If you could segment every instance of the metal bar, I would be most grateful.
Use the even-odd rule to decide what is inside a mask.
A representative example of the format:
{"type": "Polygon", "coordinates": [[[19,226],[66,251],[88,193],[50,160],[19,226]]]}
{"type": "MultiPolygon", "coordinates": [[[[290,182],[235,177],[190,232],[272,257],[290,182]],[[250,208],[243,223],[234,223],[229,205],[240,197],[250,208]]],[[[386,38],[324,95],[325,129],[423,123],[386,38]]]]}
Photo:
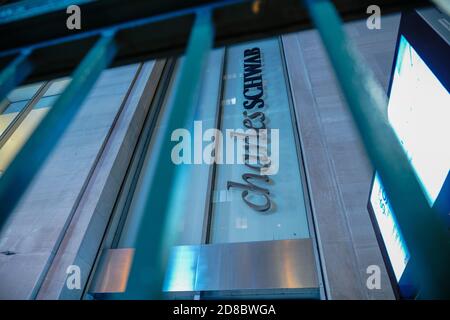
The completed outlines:
{"type": "Polygon", "coordinates": [[[109,65],[117,51],[117,47],[115,42],[113,33],[109,33],[103,35],[89,52],[74,73],[71,82],[58,99],[45,117],[8,167],[0,180],[0,230],[34,177],[55,146],[78,111],[81,104],[102,71],[109,65]]]}
{"type": "Polygon", "coordinates": [[[188,185],[185,181],[187,166],[177,166],[172,163],[170,139],[173,130],[186,127],[188,119],[193,118],[198,90],[204,64],[206,60],[213,43],[213,28],[210,9],[197,12],[196,20],[190,35],[185,58],[175,92],[173,112],[169,115],[168,124],[161,133],[166,140],[162,143],[160,156],[157,160],[156,168],[154,176],[147,168],[143,168],[144,175],[142,190],[137,197],[139,212],[141,218],[134,243],[136,249],[126,292],[116,297],[128,299],[158,299],[162,297],[163,280],[169,252],[173,245],[176,235],[178,217],[181,212],[177,207],[179,202],[178,197],[188,185]]]}
{"type": "MultiPolygon", "coordinates": [[[[250,2],[252,0],[218,0],[191,7],[187,7],[141,18],[135,18],[131,17],[123,21],[111,25],[107,25],[85,31],[81,33],[77,33],[51,39],[47,39],[37,42],[36,39],[33,43],[18,47],[13,48],[9,48],[0,52],[0,57],[16,54],[22,50],[35,50],[63,43],[67,43],[73,41],[94,36],[97,36],[108,31],[117,33],[122,30],[138,28],[142,26],[192,14],[196,14],[196,12],[209,10],[211,11],[241,3],[250,2]]],[[[106,7],[111,5],[105,1],[105,2],[106,7]]],[[[132,4],[127,3],[126,6],[130,6],[132,4]]],[[[102,12],[100,11],[94,14],[99,14],[102,12]]],[[[83,30],[88,29],[83,27],[83,30]]],[[[55,26],[56,28],[60,26],[55,26]]]]}
{"type": "MultiPolygon", "coordinates": [[[[12,31],[16,36],[10,41],[0,42],[0,56],[15,54],[24,48],[41,49],[49,46],[87,38],[98,35],[107,30],[125,31],[170,19],[194,14],[198,9],[205,8],[214,10],[214,20],[217,27],[216,45],[221,46],[239,41],[247,41],[258,38],[268,34],[272,35],[290,32],[310,27],[310,20],[306,18],[306,13],[296,0],[270,0],[260,1],[259,11],[252,8],[253,1],[247,0],[222,0],[201,2],[197,5],[190,5],[185,1],[176,1],[178,5],[160,4],[161,1],[108,1],[104,0],[80,5],[82,13],[82,32],[76,32],[69,30],[63,31],[68,16],[64,11],[57,14],[57,19],[53,19],[44,14],[32,19],[22,19],[8,24],[0,25],[0,38],[8,38],[12,31]],[[46,32],[32,32],[39,29],[41,21],[46,21],[46,32]],[[135,6],[139,9],[133,10],[128,9],[135,6]]],[[[362,2],[343,0],[336,0],[335,2],[344,18],[353,20],[366,17],[366,5],[362,2]]],[[[377,4],[382,8],[383,13],[398,12],[400,8],[410,8],[427,4],[428,0],[378,0],[377,4]]],[[[170,34],[170,38],[184,37],[184,29],[174,22],[174,27],[164,32],[169,35],[174,29],[178,30],[175,37],[170,34]]],[[[153,55],[155,51],[151,50],[153,57],[171,52],[173,48],[178,49],[175,42],[172,48],[158,48],[158,55],[153,55]]],[[[148,35],[148,43],[155,43],[156,48],[162,34],[148,35]]],[[[129,49],[142,56],[142,48],[129,49]]],[[[165,0],[164,4],[171,1],[165,0]]]]}
{"type": "Polygon", "coordinates": [[[18,85],[31,73],[33,69],[33,65],[29,59],[30,51],[22,51],[0,74],[0,101],[13,89],[18,85]]]}
{"type": "Polygon", "coordinates": [[[449,0],[431,0],[440,10],[444,12],[448,15],[450,15],[450,2],[447,1],[449,0]]]}
{"type": "Polygon", "coordinates": [[[327,0],[304,0],[310,15],[320,34],[348,104],[363,140],[366,149],[374,166],[381,176],[384,185],[389,195],[407,245],[410,249],[410,262],[414,277],[418,282],[420,293],[420,298],[450,298],[450,286],[446,285],[450,276],[450,246],[449,235],[437,213],[430,208],[408,159],[386,117],[383,112],[387,104],[385,93],[377,82],[372,72],[363,61],[343,30],[339,16],[333,4],[327,0]]]}

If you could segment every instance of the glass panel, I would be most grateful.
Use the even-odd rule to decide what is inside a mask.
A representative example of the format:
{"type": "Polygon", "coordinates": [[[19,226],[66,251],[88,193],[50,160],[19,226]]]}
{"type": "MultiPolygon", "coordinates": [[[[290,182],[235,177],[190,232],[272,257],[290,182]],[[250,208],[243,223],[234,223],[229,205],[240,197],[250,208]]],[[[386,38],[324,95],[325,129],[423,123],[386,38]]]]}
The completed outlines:
{"type": "Polygon", "coordinates": [[[70,82],[70,78],[64,78],[57,80],[53,81],[53,82],[45,93],[44,96],[44,97],[56,95],[60,95],[70,82]]]}
{"type": "Polygon", "coordinates": [[[0,150],[0,171],[4,171],[8,165],[26,141],[31,134],[50,108],[50,106],[46,107],[38,108],[33,108],[20,125],[6,142],[0,150]]]}
{"type": "Polygon", "coordinates": [[[50,96],[41,98],[36,104],[33,109],[46,108],[47,108],[53,105],[59,97],[59,95],[55,95],[57,96],[50,96]]]}
{"type": "MultiPolygon", "coordinates": [[[[59,80],[54,81],[44,95],[33,107],[22,122],[0,149],[0,172],[5,170],[8,165],[29,137],[51,107],[59,97],[59,93],[61,93],[70,81],[67,77],[59,80]]],[[[23,101],[11,103],[6,109],[4,114],[0,115],[0,133],[4,131],[7,127],[25,106],[30,100],[23,100],[23,101]]],[[[26,88],[19,88],[13,91],[9,97],[9,99],[14,99],[31,98],[42,84],[42,83],[39,84],[26,86],[26,88]]]]}
{"type": "Polygon", "coordinates": [[[0,116],[0,135],[1,135],[19,114],[27,104],[29,102],[27,101],[21,101],[19,102],[15,102],[10,104],[0,116]]]}
{"type": "Polygon", "coordinates": [[[223,84],[222,117],[221,130],[224,135],[225,152],[236,150],[231,163],[217,166],[215,180],[210,240],[211,243],[222,243],[298,239],[310,237],[303,189],[290,110],[290,103],[279,44],[276,38],[262,41],[237,45],[227,48],[226,67],[223,84]],[[247,145],[258,145],[258,155],[266,159],[251,167],[235,154],[248,149],[244,145],[231,138],[228,130],[246,130],[250,127],[258,128],[265,125],[267,129],[267,142],[260,136],[257,142],[252,142],[247,145]],[[262,167],[264,163],[272,169],[267,175],[270,180],[266,181],[262,167]],[[227,140],[234,140],[238,142],[231,148],[227,140]]]}
{"type": "MultiPolygon", "coordinates": [[[[199,163],[194,165],[187,165],[185,173],[191,187],[178,194],[177,202],[181,211],[176,245],[192,245],[201,244],[203,240],[204,225],[206,206],[209,200],[208,196],[211,164],[199,163]]],[[[187,129],[194,127],[193,120],[201,121],[202,131],[214,128],[218,111],[216,107],[220,96],[220,86],[224,49],[216,49],[211,51],[205,66],[203,78],[199,84],[199,97],[196,106],[194,119],[189,119],[186,124],[187,129]]],[[[175,68],[159,115],[158,122],[152,135],[150,144],[145,153],[143,168],[147,168],[153,173],[156,167],[156,161],[160,155],[160,146],[167,141],[171,142],[171,137],[162,135],[163,129],[167,124],[169,115],[173,112],[173,102],[184,58],[180,58],[175,68]]],[[[133,197],[121,235],[118,247],[124,248],[133,247],[140,220],[138,197],[142,192],[145,174],[142,170],[133,197]]],[[[185,187],[174,184],[173,189],[185,187]]],[[[173,147],[177,144],[172,142],[173,147]]]]}
{"type": "Polygon", "coordinates": [[[9,94],[8,94],[7,98],[12,102],[27,100],[31,99],[33,96],[43,84],[43,82],[38,83],[26,85],[15,89],[9,94]]]}
{"type": "Polygon", "coordinates": [[[25,101],[14,102],[9,104],[7,108],[4,110],[3,114],[6,114],[17,113],[23,110],[26,105],[27,105],[28,101],[29,100],[25,100],[25,101]]]}
{"type": "Polygon", "coordinates": [[[37,93],[39,89],[43,84],[43,82],[38,82],[40,83],[31,84],[19,87],[13,90],[8,94],[7,98],[3,100],[0,104],[0,135],[3,133],[19,114],[26,106],[33,96],[37,93]]]}

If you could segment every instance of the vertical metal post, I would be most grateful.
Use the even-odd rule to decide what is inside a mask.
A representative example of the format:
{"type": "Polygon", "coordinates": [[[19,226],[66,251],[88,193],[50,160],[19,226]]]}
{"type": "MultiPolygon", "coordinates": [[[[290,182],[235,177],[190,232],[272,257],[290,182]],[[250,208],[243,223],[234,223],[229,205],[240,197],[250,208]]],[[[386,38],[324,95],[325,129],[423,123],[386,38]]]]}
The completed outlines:
{"type": "Polygon", "coordinates": [[[450,15],[450,2],[447,1],[449,0],[432,0],[432,1],[440,10],[444,12],[448,15],[450,15]]]}
{"type": "MultiPolygon", "coordinates": [[[[81,104],[100,74],[111,62],[117,51],[117,47],[115,42],[113,33],[107,33],[102,36],[82,61],[73,74],[71,82],[61,95],[11,163],[7,168],[4,174],[0,179],[0,229],[4,224],[30,183],[61,137],[78,111],[81,104]]],[[[20,61],[16,64],[22,65],[20,61]]]]}
{"type": "Polygon", "coordinates": [[[344,32],[341,21],[333,4],[327,0],[305,0],[304,2],[312,19],[320,34],[348,104],[363,140],[366,149],[374,166],[380,175],[391,201],[407,245],[410,249],[410,262],[414,277],[418,282],[421,299],[450,298],[450,287],[448,283],[450,276],[450,242],[448,233],[436,212],[430,208],[408,159],[399,142],[384,113],[387,101],[384,92],[376,80],[371,70],[367,68],[360,56],[344,32]]]}
{"type": "Polygon", "coordinates": [[[13,89],[23,81],[31,72],[33,68],[31,62],[29,58],[30,55],[28,51],[24,51],[13,60],[9,64],[0,74],[0,101],[13,89]]]}
{"type": "Polygon", "coordinates": [[[144,175],[142,190],[137,198],[139,214],[142,218],[139,224],[135,240],[135,253],[126,291],[114,297],[129,299],[158,299],[162,297],[163,280],[167,262],[167,257],[176,237],[177,225],[181,211],[177,209],[177,198],[185,189],[191,187],[184,180],[187,165],[175,166],[171,159],[171,142],[170,138],[173,130],[186,127],[188,119],[193,118],[198,90],[203,71],[203,67],[213,43],[213,26],[209,8],[197,12],[196,20],[191,32],[184,61],[175,93],[173,110],[169,117],[167,127],[163,128],[161,134],[165,139],[162,144],[160,156],[157,160],[155,173],[152,177],[150,170],[143,168],[144,175]]]}

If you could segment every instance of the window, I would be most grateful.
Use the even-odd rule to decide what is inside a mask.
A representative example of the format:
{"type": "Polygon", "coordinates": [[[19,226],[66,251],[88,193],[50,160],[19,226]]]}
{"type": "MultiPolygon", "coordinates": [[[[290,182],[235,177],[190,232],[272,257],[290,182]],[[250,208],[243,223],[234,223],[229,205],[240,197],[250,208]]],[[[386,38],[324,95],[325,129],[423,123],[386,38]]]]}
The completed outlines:
{"type": "Polygon", "coordinates": [[[28,85],[18,88],[14,90],[1,102],[0,107],[1,114],[0,115],[0,134],[3,135],[8,128],[18,117],[21,112],[22,112],[33,97],[39,90],[43,84],[43,83],[28,85]]]}
{"type": "Polygon", "coordinates": [[[13,90],[0,104],[0,175],[2,174],[17,153],[27,140],[37,126],[71,80],[68,78],[61,78],[53,81],[36,83],[22,86],[13,90]]]}

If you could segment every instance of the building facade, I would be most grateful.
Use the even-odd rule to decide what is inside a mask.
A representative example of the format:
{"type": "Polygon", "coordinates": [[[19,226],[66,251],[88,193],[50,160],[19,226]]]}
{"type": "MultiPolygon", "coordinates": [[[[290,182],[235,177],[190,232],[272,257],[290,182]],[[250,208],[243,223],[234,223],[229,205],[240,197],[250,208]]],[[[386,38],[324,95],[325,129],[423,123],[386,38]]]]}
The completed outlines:
{"type": "MultiPolygon", "coordinates": [[[[161,134],[171,111],[173,96],[183,58],[167,58],[105,70],[84,102],[80,111],[23,197],[0,235],[0,299],[105,299],[111,293],[124,291],[133,254],[133,245],[141,219],[138,213],[139,197],[145,196],[143,181],[152,177],[153,164],[163,144],[172,144],[181,164],[189,167],[183,179],[173,183],[173,193],[164,196],[179,214],[176,245],[169,256],[164,289],[169,298],[217,298],[250,297],[327,299],[391,299],[395,297],[367,209],[367,204],[373,171],[343,98],[317,32],[310,30],[211,50],[198,91],[196,114],[185,126],[179,135],[165,136],[161,134]],[[237,134],[226,130],[268,129],[265,147],[271,155],[278,154],[267,165],[273,172],[258,175],[265,165],[226,162],[230,152],[226,145],[237,134]],[[73,265],[80,269],[80,289],[67,286],[67,277],[73,265]],[[380,287],[372,288],[368,283],[371,265],[380,269],[380,287]],[[211,152],[216,145],[214,156],[222,159],[222,164],[205,162],[211,152]],[[258,109],[245,108],[254,104],[258,109]]],[[[9,95],[1,108],[0,171],[4,168],[70,79],[64,78],[19,88],[9,95]]],[[[345,27],[382,85],[387,89],[396,43],[399,15],[383,17],[383,29],[368,30],[365,20],[347,23],[345,27]]]]}

